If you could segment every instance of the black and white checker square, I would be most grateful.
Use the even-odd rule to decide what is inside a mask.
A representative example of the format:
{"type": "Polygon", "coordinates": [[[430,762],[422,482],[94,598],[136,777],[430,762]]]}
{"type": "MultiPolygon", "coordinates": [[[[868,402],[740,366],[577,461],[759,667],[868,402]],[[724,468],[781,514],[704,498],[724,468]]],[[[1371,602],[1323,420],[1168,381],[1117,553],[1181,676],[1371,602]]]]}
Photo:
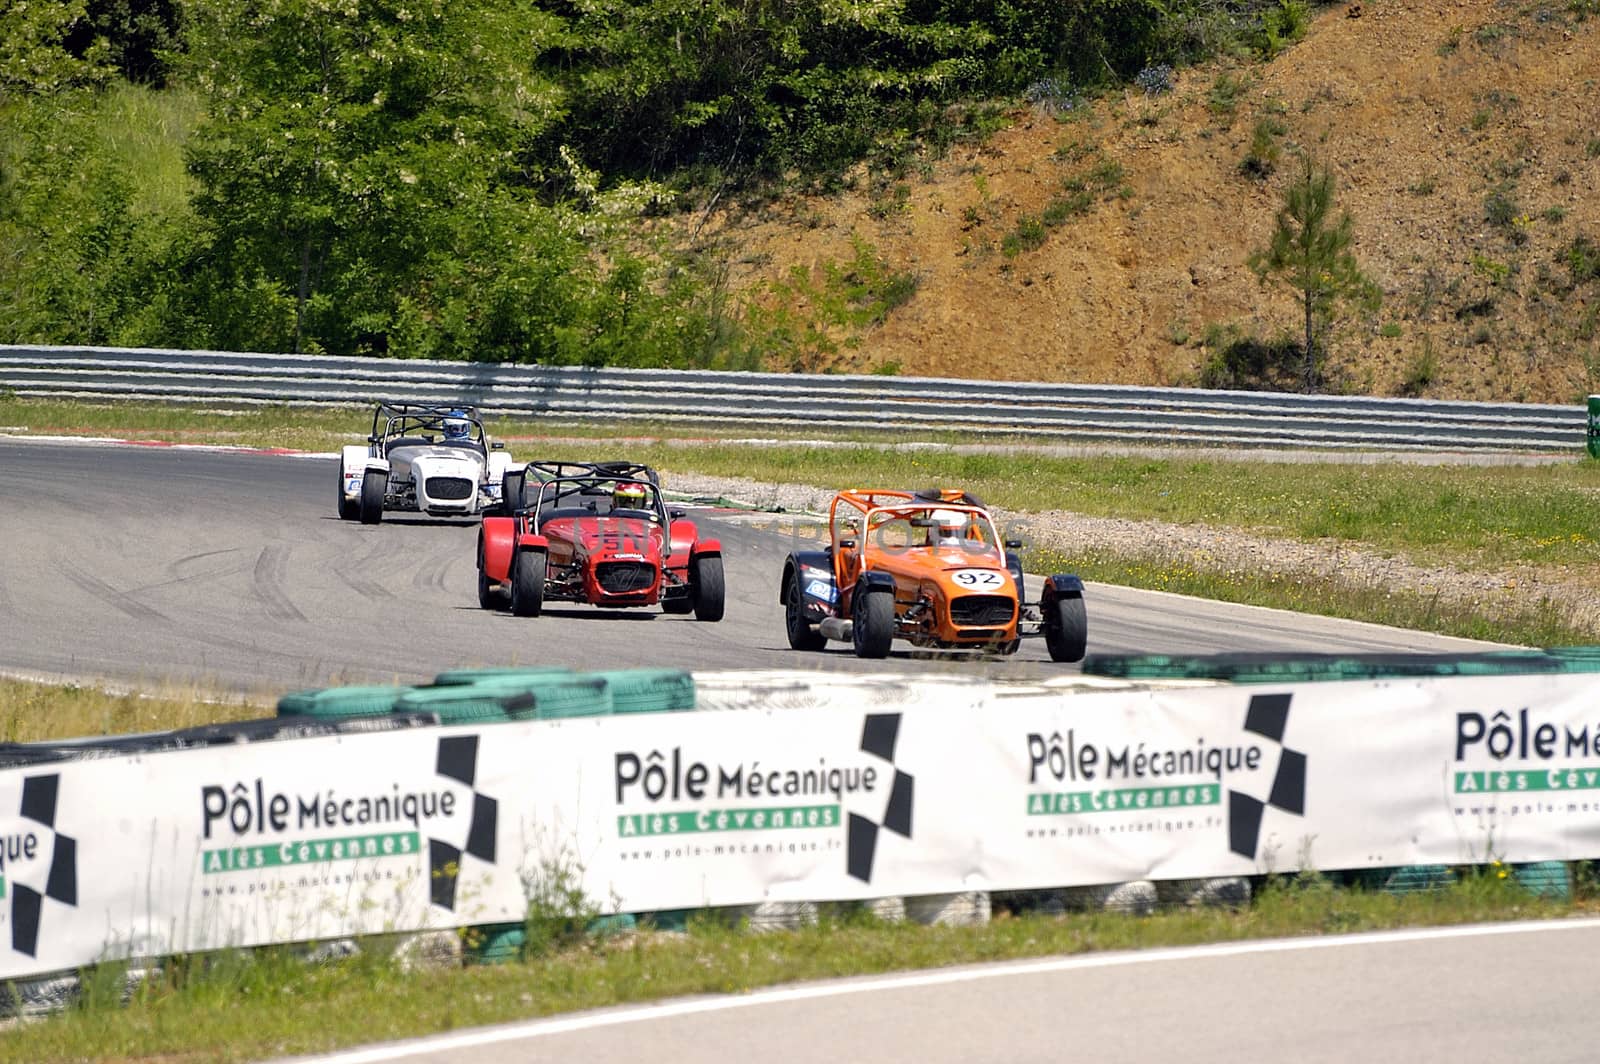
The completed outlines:
{"type": "Polygon", "coordinates": [[[1301,817],[1305,812],[1307,756],[1303,753],[1282,745],[1287,730],[1292,694],[1259,694],[1251,697],[1243,730],[1269,740],[1278,745],[1280,753],[1271,788],[1265,801],[1254,796],[1230,789],[1228,814],[1230,851],[1253,860],[1258,860],[1263,825],[1268,808],[1301,817]]]}
{"type": "Polygon", "coordinates": [[[8,867],[6,887],[11,896],[12,949],[32,957],[36,957],[47,901],[76,908],[78,902],[77,845],[75,839],[55,830],[60,784],[59,773],[27,777],[24,781],[20,807],[20,817],[43,826],[49,835],[49,868],[43,893],[32,887],[12,880],[8,867]]]}
{"type": "Polygon", "coordinates": [[[430,897],[433,904],[448,910],[454,910],[463,854],[491,864],[495,863],[498,807],[497,799],[476,791],[475,784],[479,736],[473,735],[440,738],[437,759],[437,774],[472,788],[472,808],[467,836],[464,847],[443,839],[429,838],[430,897]]]}
{"type": "Polygon", "coordinates": [[[850,877],[870,883],[880,830],[887,830],[907,839],[912,838],[914,793],[914,778],[896,766],[894,761],[902,713],[867,714],[864,722],[860,749],[889,763],[894,772],[882,819],[878,821],[852,812],[848,819],[847,846],[847,870],[850,877]]]}

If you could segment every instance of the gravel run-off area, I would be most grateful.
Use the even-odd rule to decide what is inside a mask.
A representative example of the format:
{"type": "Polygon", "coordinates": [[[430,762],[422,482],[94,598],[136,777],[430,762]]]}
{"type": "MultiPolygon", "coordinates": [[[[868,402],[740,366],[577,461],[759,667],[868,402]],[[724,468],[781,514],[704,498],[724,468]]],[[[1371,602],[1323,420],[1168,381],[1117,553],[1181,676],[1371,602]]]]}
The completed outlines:
{"type": "MultiPolygon", "coordinates": [[[[1356,585],[1436,596],[1441,604],[1486,608],[1497,600],[1520,612],[1545,599],[1575,627],[1600,628],[1600,590],[1575,577],[1564,579],[1562,570],[1519,568],[1482,572],[1422,565],[1339,542],[1270,538],[1237,529],[1089,516],[1058,510],[1023,513],[993,510],[1003,529],[1034,545],[1070,553],[1155,559],[1197,569],[1303,575],[1330,578],[1356,585]]],[[[758,509],[792,514],[825,514],[833,491],[801,485],[765,483],[749,479],[675,473],[663,478],[668,490],[696,497],[719,497],[758,509]]]]}

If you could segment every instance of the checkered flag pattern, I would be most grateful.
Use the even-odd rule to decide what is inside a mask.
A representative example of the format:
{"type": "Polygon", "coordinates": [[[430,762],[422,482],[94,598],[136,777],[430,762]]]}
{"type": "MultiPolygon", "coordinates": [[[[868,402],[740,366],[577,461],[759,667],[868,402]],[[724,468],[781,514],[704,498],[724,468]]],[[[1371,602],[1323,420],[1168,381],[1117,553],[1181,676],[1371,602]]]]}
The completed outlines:
{"type": "Polygon", "coordinates": [[[1266,802],[1238,791],[1229,791],[1229,846],[1233,853],[1255,860],[1258,855],[1262,824],[1268,807],[1299,816],[1304,814],[1307,761],[1305,753],[1281,746],[1287,726],[1291,699],[1290,693],[1252,696],[1247,712],[1245,730],[1279,744],[1281,748],[1279,764],[1266,802]]]}
{"type": "Polygon", "coordinates": [[[902,715],[898,713],[868,714],[864,723],[860,749],[889,763],[895,769],[883,818],[879,822],[852,812],[849,816],[847,842],[847,868],[849,876],[870,883],[879,832],[886,829],[907,839],[912,838],[912,814],[914,794],[914,778],[894,765],[894,757],[902,715]]]}
{"type": "MultiPolygon", "coordinates": [[[[497,800],[473,789],[473,805],[465,848],[460,848],[445,840],[429,838],[430,889],[432,904],[449,910],[454,910],[461,861],[464,853],[491,864],[496,860],[497,800]]],[[[473,788],[475,784],[478,736],[455,736],[440,739],[437,762],[438,774],[473,788]]]]}
{"type": "Polygon", "coordinates": [[[76,840],[54,830],[60,779],[58,773],[25,778],[19,815],[44,826],[54,837],[46,888],[42,895],[34,888],[18,883],[8,884],[12,897],[12,945],[14,950],[32,957],[36,954],[46,899],[73,907],[77,906],[77,879],[76,840]]]}

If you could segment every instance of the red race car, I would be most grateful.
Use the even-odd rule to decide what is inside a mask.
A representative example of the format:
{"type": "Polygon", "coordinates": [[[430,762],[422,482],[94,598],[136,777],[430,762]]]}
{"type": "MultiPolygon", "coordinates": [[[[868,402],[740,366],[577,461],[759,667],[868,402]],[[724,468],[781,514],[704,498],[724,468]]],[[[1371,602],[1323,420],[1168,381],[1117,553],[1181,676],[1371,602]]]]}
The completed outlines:
{"type": "Polygon", "coordinates": [[[546,601],[580,602],[605,607],[645,607],[659,604],[667,614],[694,614],[699,621],[719,621],[724,615],[725,590],[720,542],[700,538],[696,527],[680,510],[667,510],[656,473],[644,465],[624,463],[533,462],[505,474],[503,484],[504,514],[483,518],[478,545],[478,600],[481,608],[497,608],[508,596],[511,613],[537,617],[546,601]]]}

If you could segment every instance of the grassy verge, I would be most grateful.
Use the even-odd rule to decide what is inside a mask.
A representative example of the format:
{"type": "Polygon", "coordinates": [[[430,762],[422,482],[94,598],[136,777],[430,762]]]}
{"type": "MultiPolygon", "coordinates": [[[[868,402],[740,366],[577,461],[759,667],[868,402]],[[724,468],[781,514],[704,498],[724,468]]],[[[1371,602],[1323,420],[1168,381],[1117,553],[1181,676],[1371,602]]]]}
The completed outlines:
{"type": "Polygon", "coordinates": [[[1191,561],[1155,554],[1136,556],[1037,549],[1024,555],[1029,572],[1073,572],[1090,581],[1178,593],[1209,599],[1341,618],[1463,638],[1534,647],[1589,645],[1600,639],[1600,632],[1570,620],[1568,611],[1546,598],[1528,598],[1510,590],[1486,587],[1484,599],[1475,604],[1464,604],[1432,595],[1349,579],[1251,568],[1199,568],[1191,561]]]}
{"type": "Polygon", "coordinates": [[[130,690],[115,692],[92,686],[44,683],[0,678],[0,742],[25,742],[170,730],[273,715],[270,702],[227,698],[208,691],[171,689],[146,693],[130,690]]]}
{"type": "Polygon", "coordinates": [[[1101,913],[1000,918],[983,927],[952,928],[883,923],[857,914],[830,918],[805,930],[763,935],[744,933],[707,918],[692,921],[688,935],[632,934],[594,940],[501,966],[406,972],[377,952],[342,962],[306,965],[287,950],[269,950],[202,963],[190,958],[144,984],[125,1007],[119,1001],[119,972],[88,976],[87,993],[73,1010],[0,1035],[0,1061],[159,1060],[166,1064],[236,1060],[323,1051],[347,1045],[688,994],[735,993],[793,981],[1011,959],[1316,934],[1573,915],[1593,908],[1588,899],[1566,902],[1538,898],[1491,874],[1475,875],[1436,893],[1396,896],[1336,887],[1320,876],[1289,877],[1270,884],[1244,909],[1178,910],[1141,917],[1101,913]]]}

